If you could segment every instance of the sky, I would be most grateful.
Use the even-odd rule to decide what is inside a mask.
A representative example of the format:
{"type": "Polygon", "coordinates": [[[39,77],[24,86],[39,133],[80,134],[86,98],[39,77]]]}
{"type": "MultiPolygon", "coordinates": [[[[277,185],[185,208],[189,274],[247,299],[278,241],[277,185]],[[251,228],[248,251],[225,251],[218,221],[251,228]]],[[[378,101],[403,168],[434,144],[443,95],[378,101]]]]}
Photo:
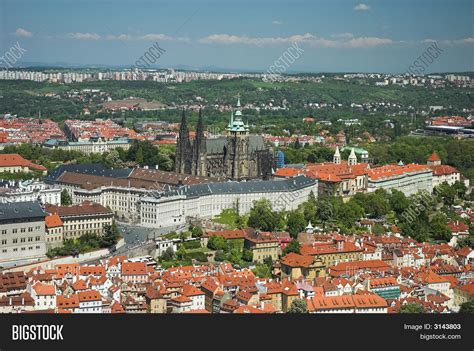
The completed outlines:
{"type": "Polygon", "coordinates": [[[223,69],[241,71],[267,71],[293,44],[301,49],[295,60],[284,69],[289,73],[302,72],[378,72],[395,73],[404,72],[434,41],[441,50],[439,55],[427,68],[426,72],[451,72],[474,71],[474,0],[366,0],[362,2],[345,0],[240,0],[201,1],[197,0],[152,1],[146,0],[0,0],[0,56],[9,51],[12,46],[19,45],[24,49],[17,64],[84,65],[131,66],[156,43],[165,50],[153,67],[169,68],[223,69]]]}

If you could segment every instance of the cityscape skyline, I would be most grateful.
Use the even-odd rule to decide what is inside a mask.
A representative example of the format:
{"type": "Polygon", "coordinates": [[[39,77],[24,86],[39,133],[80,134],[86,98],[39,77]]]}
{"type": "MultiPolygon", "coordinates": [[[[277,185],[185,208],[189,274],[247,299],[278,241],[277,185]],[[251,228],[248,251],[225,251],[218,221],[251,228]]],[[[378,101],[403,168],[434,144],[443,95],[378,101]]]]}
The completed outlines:
{"type": "Polygon", "coordinates": [[[221,4],[208,1],[179,1],[173,4],[165,1],[135,1],[133,16],[129,15],[130,1],[108,1],[94,2],[87,0],[76,2],[49,0],[40,4],[30,0],[16,1],[3,1],[0,5],[2,20],[0,41],[2,54],[19,41],[26,52],[15,66],[28,64],[52,66],[60,64],[84,67],[97,66],[121,66],[130,67],[157,41],[166,51],[151,68],[178,68],[238,71],[266,71],[294,42],[305,51],[289,68],[287,72],[364,72],[403,73],[435,41],[444,52],[428,67],[425,73],[473,71],[472,2],[463,0],[455,1],[460,6],[452,7],[452,1],[438,0],[430,4],[403,2],[395,4],[386,4],[381,1],[362,3],[351,1],[332,3],[325,1],[308,4],[261,1],[257,3],[226,1],[221,4]],[[74,12],[74,17],[62,15],[74,12]]]}

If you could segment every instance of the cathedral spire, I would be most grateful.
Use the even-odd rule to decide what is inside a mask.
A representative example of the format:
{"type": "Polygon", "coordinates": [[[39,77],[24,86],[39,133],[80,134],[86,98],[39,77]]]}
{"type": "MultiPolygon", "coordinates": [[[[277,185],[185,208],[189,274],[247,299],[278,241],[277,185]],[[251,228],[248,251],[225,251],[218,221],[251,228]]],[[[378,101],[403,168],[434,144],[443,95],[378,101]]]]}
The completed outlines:
{"type": "Polygon", "coordinates": [[[182,111],[181,124],[180,123],[179,137],[183,137],[188,135],[188,131],[187,120],[185,113],[185,109],[183,107],[182,111]]]}
{"type": "Polygon", "coordinates": [[[197,124],[196,133],[196,138],[199,134],[200,137],[201,133],[203,136],[203,123],[202,114],[202,110],[203,109],[199,108],[199,115],[197,124]]]}
{"type": "Polygon", "coordinates": [[[190,147],[189,143],[189,133],[187,124],[187,120],[184,109],[183,107],[180,127],[177,140],[177,144],[175,164],[175,171],[179,173],[186,173],[187,169],[186,168],[186,158],[189,152],[190,147]]]}
{"type": "Polygon", "coordinates": [[[204,134],[204,129],[202,113],[202,109],[200,107],[199,111],[199,115],[197,124],[196,128],[196,132],[193,147],[192,171],[192,174],[198,175],[202,175],[203,170],[202,168],[204,156],[206,152],[206,140],[204,134]]]}
{"type": "Polygon", "coordinates": [[[236,107],[235,116],[236,116],[235,121],[241,121],[242,119],[241,105],[240,100],[240,95],[238,95],[238,99],[236,107]]]}
{"type": "Polygon", "coordinates": [[[229,129],[231,128],[233,124],[234,116],[233,111],[231,111],[231,115],[229,124],[228,125],[228,129],[229,129]]]}

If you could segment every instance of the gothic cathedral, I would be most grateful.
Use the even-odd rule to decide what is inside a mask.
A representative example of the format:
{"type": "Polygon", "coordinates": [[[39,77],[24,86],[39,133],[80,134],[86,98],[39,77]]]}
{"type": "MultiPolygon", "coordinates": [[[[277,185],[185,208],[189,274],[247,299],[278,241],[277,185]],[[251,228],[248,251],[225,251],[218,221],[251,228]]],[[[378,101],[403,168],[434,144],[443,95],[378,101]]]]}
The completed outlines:
{"type": "Polygon", "coordinates": [[[223,177],[234,180],[256,179],[257,178],[268,179],[271,175],[274,168],[275,159],[272,149],[266,147],[262,136],[249,134],[249,126],[243,122],[240,101],[239,99],[235,110],[226,129],[226,136],[214,138],[206,138],[204,134],[204,128],[202,114],[200,110],[194,139],[190,139],[186,116],[183,112],[177,143],[175,159],[175,171],[184,174],[213,177],[223,177]]]}

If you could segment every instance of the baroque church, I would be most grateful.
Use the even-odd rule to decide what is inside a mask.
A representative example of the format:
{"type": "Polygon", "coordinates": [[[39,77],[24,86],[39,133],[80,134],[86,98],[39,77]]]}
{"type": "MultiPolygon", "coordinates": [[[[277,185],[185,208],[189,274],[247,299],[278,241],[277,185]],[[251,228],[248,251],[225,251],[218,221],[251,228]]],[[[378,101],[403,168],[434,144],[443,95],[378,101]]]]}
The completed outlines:
{"type": "Polygon", "coordinates": [[[243,122],[240,101],[239,97],[235,110],[232,114],[226,130],[226,136],[214,138],[206,138],[204,134],[204,127],[202,115],[200,110],[194,139],[190,139],[186,116],[183,112],[177,143],[175,159],[175,171],[184,174],[212,177],[223,177],[234,180],[254,179],[258,178],[267,179],[271,176],[275,162],[273,150],[266,147],[262,135],[249,135],[249,125],[243,122]]]}

